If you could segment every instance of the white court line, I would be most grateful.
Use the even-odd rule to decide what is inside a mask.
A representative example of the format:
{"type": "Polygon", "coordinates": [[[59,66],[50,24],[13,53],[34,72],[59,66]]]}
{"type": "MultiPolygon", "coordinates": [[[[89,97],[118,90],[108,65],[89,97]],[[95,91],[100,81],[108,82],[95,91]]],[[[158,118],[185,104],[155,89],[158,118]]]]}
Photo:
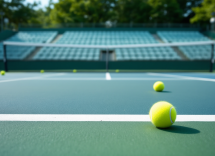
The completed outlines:
{"type": "Polygon", "coordinates": [[[51,74],[38,77],[31,77],[23,78],[13,79],[1,80],[0,83],[9,82],[20,81],[27,80],[40,79],[46,77],[54,76],[58,76],[65,75],[65,73],[61,73],[59,74],[51,74]]]}
{"type": "Polygon", "coordinates": [[[185,76],[181,76],[177,75],[167,74],[153,73],[146,73],[149,75],[154,75],[168,77],[173,77],[189,80],[193,80],[206,81],[215,82],[215,79],[205,78],[191,77],[185,76]]]}
{"type": "MultiPolygon", "coordinates": [[[[33,80],[54,80],[52,81],[59,80],[108,80],[107,78],[103,79],[105,78],[42,78],[38,79],[30,79],[33,80]]],[[[130,80],[157,80],[159,79],[157,78],[111,78],[111,80],[127,80],[125,81],[130,80]]],[[[158,80],[186,80],[187,79],[183,79],[177,78],[179,79],[175,78],[162,78],[158,80]]]]}
{"type": "MultiPolygon", "coordinates": [[[[157,78],[112,78],[112,80],[157,80],[159,79],[157,78]]],[[[159,80],[183,80],[185,79],[177,78],[162,78],[160,79],[159,80]]]]}
{"type": "MultiPolygon", "coordinates": [[[[94,115],[96,114],[91,115],[87,114],[82,114],[78,115],[76,114],[72,115],[64,114],[66,115],[59,114],[61,115],[51,114],[5,114],[0,114],[0,121],[112,121],[117,122],[115,121],[132,122],[148,122],[151,120],[150,119],[149,115],[94,115]]],[[[215,122],[215,115],[177,115],[177,117],[176,121],[181,122],[189,122],[193,121],[200,122],[215,122]]]]}
{"type": "Polygon", "coordinates": [[[39,79],[31,79],[34,80],[54,80],[52,81],[61,80],[105,80],[106,82],[106,78],[41,78],[39,79]]]}
{"type": "Polygon", "coordinates": [[[106,73],[106,80],[111,80],[111,78],[110,73],[106,73]]]}

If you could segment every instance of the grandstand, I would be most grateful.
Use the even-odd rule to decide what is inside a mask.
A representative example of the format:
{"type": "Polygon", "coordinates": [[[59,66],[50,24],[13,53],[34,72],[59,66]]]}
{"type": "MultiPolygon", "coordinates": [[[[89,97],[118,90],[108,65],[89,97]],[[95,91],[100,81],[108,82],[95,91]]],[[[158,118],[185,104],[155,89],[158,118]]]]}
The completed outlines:
{"type": "MultiPolygon", "coordinates": [[[[7,41],[20,42],[37,43],[49,43],[56,37],[57,33],[58,32],[42,31],[29,31],[25,32],[19,32],[15,35],[8,39],[7,41]]],[[[28,56],[34,51],[36,47],[30,47],[12,46],[8,46],[6,47],[7,53],[7,58],[10,60],[22,60],[26,58],[28,56]]],[[[1,43],[0,46],[0,59],[3,59],[3,47],[1,43]]]]}
{"type": "MultiPolygon", "coordinates": [[[[82,60],[95,61],[100,59],[100,49],[96,49],[76,48],[65,48],[47,47],[43,47],[33,58],[33,60],[82,60]]],[[[85,32],[80,31],[76,32],[65,32],[61,38],[55,43],[58,44],[80,44],[82,45],[87,44],[93,45],[98,44],[98,45],[102,44],[102,43],[99,37],[97,36],[100,34],[100,38],[102,36],[106,37],[107,36],[103,35],[100,33],[95,33],[95,35],[94,37],[94,33],[90,32],[85,32]],[[97,43],[93,41],[98,41],[97,43]],[[96,35],[98,38],[95,37],[96,35]]]]}
{"type": "Polygon", "coordinates": [[[142,44],[157,43],[157,41],[151,36],[149,32],[143,31],[72,31],[66,31],[63,36],[58,42],[60,44],[72,44],[91,45],[118,45],[137,44],[142,44]]]}
{"type": "MultiPolygon", "coordinates": [[[[64,33],[62,37],[55,44],[67,44],[90,45],[119,45],[140,44],[148,44],[159,43],[149,32],[143,31],[76,31],[70,32],[69,31],[64,33]]],[[[69,48],[56,48],[44,47],[34,56],[33,60],[92,60],[96,61],[101,60],[101,51],[104,49],[99,49],[69,48]]],[[[173,49],[169,47],[159,47],[155,48],[135,48],[113,49],[110,50],[115,52],[115,56],[113,60],[121,61],[126,60],[179,60],[181,59],[173,49]]]]}
{"type": "Polygon", "coordinates": [[[158,31],[157,33],[164,42],[174,43],[179,42],[187,42],[204,41],[208,41],[209,39],[197,31],[158,31]]]}
{"type": "MultiPolygon", "coordinates": [[[[57,31],[21,31],[16,34],[8,39],[7,41],[30,43],[51,43],[55,38],[55,42],[52,44],[63,44],[86,45],[122,45],[149,44],[157,44],[161,42],[172,43],[183,42],[187,42],[210,41],[210,39],[206,37],[197,31],[158,31],[156,35],[161,38],[160,40],[147,31],[134,30],[124,31],[114,30],[116,31],[109,31],[101,30],[93,31],[88,30],[88,31],[79,30],[77,31],[67,31],[63,33],[61,37],[57,38],[58,34],[59,35],[57,31]]],[[[113,54],[113,58],[109,61],[130,61],[171,60],[181,60],[185,59],[179,54],[181,53],[189,60],[206,60],[210,59],[211,55],[211,45],[206,45],[202,46],[178,46],[179,51],[177,51],[171,47],[158,47],[136,48],[119,48],[109,49],[107,50],[113,54]]],[[[92,48],[79,48],[57,47],[44,47],[38,48],[29,46],[7,46],[7,58],[10,60],[23,60],[27,58],[31,54],[30,60],[63,60],[100,61],[105,60],[102,55],[107,49],[92,48]]],[[[3,58],[3,53],[2,44],[0,49],[1,59],[3,58]]]]}
{"type": "Polygon", "coordinates": [[[13,36],[9,39],[7,41],[23,42],[38,43],[49,43],[56,37],[57,33],[56,31],[30,31],[22,32],[23,31],[19,32],[15,35],[13,36]]]}
{"type": "Polygon", "coordinates": [[[100,51],[99,49],[95,49],[77,48],[64,48],[48,47],[44,47],[34,56],[33,60],[89,60],[87,61],[92,60],[90,61],[94,60],[95,61],[100,59],[100,51]]]}
{"type": "MultiPolygon", "coordinates": [[[[12,46],[7,46],[6,51],[7,49],[7,56],[8,60],[22,60],[24,59],[29,55],[35,50],[35,47],[28,47],[12,46]]],[[[1,43],[0,46],[0,59],[3,59],[3,47],[1,43]]]]}
{"type": "Polygon", "coordinates": [[[134,48],[120,49],[116,49],[116,59],[119,60],[179,60],[181,59],[173,49],[169,47],[151,47],[147,48],[134,48]]]}
{"type": "MultiPolygon", "coordinates": [[[[164,42],[169,43],[186,42],[209,41],[211,40],[200,33],[196,31],[159,31],[157,34],[164,42]]],[[[202,45],[200,46],[180,46],[178,47],[180,50],[188,59],[193,60],[209,60],[211,57],[211,50],[212,50],[210,45],[206,45],[202,46],[202,45]]],[[[214,53],[215,55],[215,50],[214,53]]]]}

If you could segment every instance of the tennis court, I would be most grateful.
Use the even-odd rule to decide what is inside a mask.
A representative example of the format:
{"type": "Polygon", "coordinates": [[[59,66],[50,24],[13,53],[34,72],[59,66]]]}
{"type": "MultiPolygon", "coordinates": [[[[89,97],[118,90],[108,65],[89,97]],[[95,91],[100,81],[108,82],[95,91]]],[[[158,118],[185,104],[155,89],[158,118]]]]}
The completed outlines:
{"type": "Polygon", "coordinates": [[[0,78],[1,93],[0,115],[0,155],[47,155],[134,155],[213,155],[215,152],[215,136],[214,132],[215,126],[215,102],[214,98],[215,78],[215,73],[78,73],[27,73],[16,73],[10,72],[0,78]],[[174,105],[178,114],[175,124],[171,127],[167,129],[159,129],[154,127],[151,123],[148,114],[150,107],[158,101],[168,101],[174,105]],[[165,82],[165,90],[162,92],[155,92],[152,87],[154,82],[159,80],[165,82]]]}

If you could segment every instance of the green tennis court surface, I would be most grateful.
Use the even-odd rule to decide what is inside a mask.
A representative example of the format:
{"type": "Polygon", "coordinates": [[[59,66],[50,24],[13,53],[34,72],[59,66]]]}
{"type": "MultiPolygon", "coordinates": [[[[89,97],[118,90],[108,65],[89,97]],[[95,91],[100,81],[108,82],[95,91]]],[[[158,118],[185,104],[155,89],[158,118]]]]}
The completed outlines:
{"type": "Polygon", "coordinates": [[[0,155],[18,155],[22,156],[33,155],[97,155],[191,155],[214,155],[215,151],[215,135],[214,131],[215,127],[215,105],[214,101],[215,74],[203,73],[112,73],[46,73],[42,74],[38,73],[6,73],[6,75],[0,77],[0,85],[1,89],[0,100],[0,155]],[[170,129],[157,129],[148,120],[148,113],[151,106],[157,101],[167,101],[173,104],[177,108],[178,117],[175,124],[170,129]],[[163,81],[166,86],[165,91],[161,93],[154,92],[152,87],[154,82],[159,80],[163,81]]]}

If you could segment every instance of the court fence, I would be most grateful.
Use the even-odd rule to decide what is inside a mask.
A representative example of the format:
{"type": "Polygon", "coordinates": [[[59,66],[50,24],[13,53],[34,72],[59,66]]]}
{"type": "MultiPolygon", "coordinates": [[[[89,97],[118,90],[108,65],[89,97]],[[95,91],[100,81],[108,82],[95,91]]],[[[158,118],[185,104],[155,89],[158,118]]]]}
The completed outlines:
{"type": "Polygon", "coordinates": [[[42,24],[44,25],[38,24],[19,24],[18,28],[200,28],[204,27],[209,28],[209,25],[194,24],[186,23],[120,23],[106,22],[104,23],[70,23],[52,24],[42,24]]]}

